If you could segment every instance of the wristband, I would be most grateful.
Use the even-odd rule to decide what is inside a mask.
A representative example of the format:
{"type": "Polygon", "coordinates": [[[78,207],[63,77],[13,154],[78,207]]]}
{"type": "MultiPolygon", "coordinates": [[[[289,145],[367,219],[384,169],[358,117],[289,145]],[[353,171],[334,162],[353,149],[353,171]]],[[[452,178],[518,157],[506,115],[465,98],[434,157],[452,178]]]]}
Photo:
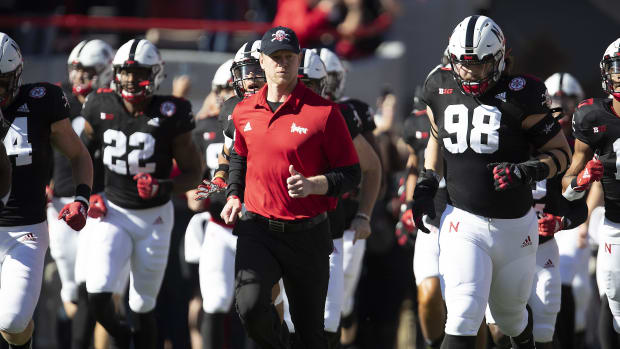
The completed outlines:
{"type": "Polygon", "coordinates": [[[88,185],[84,184],[79,184],[76,188],[74,201],[79,201],[83,203],[88,207],[89,205],[89,200],[91,193],[91,189],[88,185]]]}
{"type": "Polygon", "coordinates": [[[365,220],[369,222],[370,222],[370,217],[366,214],[361,212],[357,212],[355,216],[356,218],[360,218],[365,220]]]}
{"type": "Polygon", "coordinates": [[[572,201],[580,199],[584,196],[585,192],[585,190],[581,191],[577,191],[573,189],[576,187],[576,176],[571,182],[571,183],[567,188],[562,195],[563,195],[563,197],[570,201],[572,201]]]}
{"type": "Polygon", "coordinates": [[[240,198],[236,195],[231,195],[227,197],[226,201],[230,201],[229,200],[234,198],[235,199],[240,200],[240,198]]]}
{"type": "Polygon", "coordinates": [[[224,173],[228,174],[229,170],[229,164],[219,164],[218,168],[216,169],[216,173],[220,172],[224,172],[224,173]]]}
{"type": "Polygon", "coordinates": [[[217,178],[220,178],[224,180],[225,181],[226,181],[225,174],[227,174],[227,172],[222,172],[222,171],[218,169],[218,170],[213,177],[213,180],[217,178]]]}

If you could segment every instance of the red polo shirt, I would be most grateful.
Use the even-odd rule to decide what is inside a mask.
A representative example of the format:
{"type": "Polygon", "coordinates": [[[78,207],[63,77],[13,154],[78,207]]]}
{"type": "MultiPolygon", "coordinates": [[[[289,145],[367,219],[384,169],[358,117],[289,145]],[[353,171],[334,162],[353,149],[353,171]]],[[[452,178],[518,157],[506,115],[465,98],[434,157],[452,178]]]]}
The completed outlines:
{"type": "Polygon", "coordinates": [[[351,166],[359,163],[358,157],[343,117],[337,105],[320,97],[298,81],[292,93],[276,111],[272,112],[266,100],[267,84],[255,95],[246,98],[235,107],[232,116],[236,131],[234,149],[239,155],[247,157],[247,167],[244,197],[246,209],[266,217],[287,220],[309,218],[334,208],[337,202],[337,198],[320,195],[311,195],[304,198],[291,198],[288,193],[286,179],[290,177],[289,165],[293,165],[296,170],[307,177],[324,174],[331,168],[351,166]]]}

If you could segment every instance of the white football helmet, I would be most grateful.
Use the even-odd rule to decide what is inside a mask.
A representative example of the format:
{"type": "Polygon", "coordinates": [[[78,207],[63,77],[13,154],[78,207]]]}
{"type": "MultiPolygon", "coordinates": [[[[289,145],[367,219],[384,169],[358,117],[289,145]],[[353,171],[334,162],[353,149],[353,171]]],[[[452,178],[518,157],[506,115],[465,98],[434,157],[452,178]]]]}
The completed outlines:
{"type": "Polygon", "coordinates": [[[325,86],[325,96],[331,100],[336,101],[342,98],[346,79],[346,70],[342,62],[336,54],[327,48],[321,48],[319,49],[313,49],[314,52],[318,53],[325,66],[327,72],[327,76],[325,86]]]}
{"type": "Polygon", "coordinates": [[[110,45],[99,39],[93,40],[85,40],[79,43],[71,52],[67,61],[69,72],[69,80],[73,85],[72,89],[74,94],[85,96],[94,89],[103,88],[108,87],[113,77],[112,61],[114,57],[114,51],[110,45]],[[75,74],[80,70],[90,71],[88,82],[85,84],[75,83],[75,74]]]}
{"type": "Polygon", "coordinates": [[[577,100],[580,101],[584,99],[584,94],[583,90],[581,86],[575,77],[568,73],[563,72],[559,72],[553,74],[545,80],[545,84],[548,92],[551,97],[558,96],[571,96],[576,97],[577,100]]]}
{"type": "Polygon", "coordinates": [[[256,40],[256,41],[244,43],[236,53],[231,69],[233,76],[233,87],[237,96],[241,98],[253,94],[261,88],[266,81],[264,72],[259,61],[261,44],[261,40],[256,40]],[[244,88],[244,81],[247,80],[248,82],[244,88]]]}
{"type": "Polygon", "coordinates": [[[316,93],[322,96],[324,95],[325,84],[327,76],[327,72],[325,66],[316,51],[308,49],[302,49],[302,60],[298,72],[298,76],[305,85],[310,88],[316,93]]]}
{"type": "Polygon", "coordinates": [[[215,90],[219,88],[228,89],[232,88],[233,80],[232,72],[231,71],[231,67],[233,63],[233,59],[229,59],[221,65],[219,66],[214,75],[212,82],[212,90],[215,90]]]}
{"type": "Polygon", "coordinates": [[[473,96],[479,96],[486,92],[493,84],[499,80],[505,68],[505,38],[501,29],[493,20],[485,16],[474,15],[466,18],[457,25],[452,34],[449,40],[448,51],[453,74],[456,81],[463,93],[473,96]],[[485,64],[492,62],[488,71],[484,77],[473,81],[466,81],[459,74],[457,69],[461,66],[485,64]]]}
{"type": "Polygon", "coordinates": [[[604,53],[603,57],[600,63],[600,67],[602,80],[602,87],[604,91],[620,102],[620,78],[617,77],[615,83],[612,78],[612,75],[620,74],[620,37],[608,46],[604,53]]]}
{"type": "Polygon", "coordinates": [[[2,78],[2,83],[5,84],[5,93],[0,96],[0,107],[4,108],[10,104],[18,93],[22,82],[21,77],[23,66],[23,58],[20,49],[16,42],[5,33],[0,32],[0,78],[2,78]]]}
{"type": "Polygon", "coordinates": [[[119,48],[113,60],[114,76],[114,85],[118,93],[126,100],[131,103],[138,103],[154,93],[158,88],[164,78],[164,63],[158,50],[151,42],[145,39],[132,39],[119,48]],[[121,85],[121,71],[133,68],[144,68],[149,70],[149,77],[145,80],[132,83],[133,86],[121,85]]]}

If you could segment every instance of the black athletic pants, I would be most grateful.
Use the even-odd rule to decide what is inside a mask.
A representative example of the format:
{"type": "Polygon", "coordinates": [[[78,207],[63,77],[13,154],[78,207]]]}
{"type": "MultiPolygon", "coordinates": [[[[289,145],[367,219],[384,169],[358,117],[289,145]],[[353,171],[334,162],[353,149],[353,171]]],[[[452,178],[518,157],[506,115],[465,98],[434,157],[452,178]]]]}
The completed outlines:
{"type": "Polygon", "coordinates": [[[333,247],[327,218],[307,230],[293,232],[275,232],[268,229],[267,225],[257,221],[244,219],[239,221],[234,228],[234,234],[238,235],[235,266],[235,275],[236,309],[248,334],[261,348],[268,349],[290,348],[288,331],[284,322],[282,324],[271,301],[271,289],[282,277],[289,302],[291,315],[296,331],[296,337],[293,348],[327,349],[327,340],[324,334],[324,312],[329,276],[329,256],[333,247]]]}

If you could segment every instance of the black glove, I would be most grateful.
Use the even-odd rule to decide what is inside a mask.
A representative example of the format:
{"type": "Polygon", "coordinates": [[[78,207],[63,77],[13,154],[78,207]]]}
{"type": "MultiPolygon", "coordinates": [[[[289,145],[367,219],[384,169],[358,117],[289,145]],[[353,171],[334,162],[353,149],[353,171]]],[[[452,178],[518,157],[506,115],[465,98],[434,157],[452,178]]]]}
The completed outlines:
{"type": "Polygon", "coordinates": [[[434,171],[424,169],[420,174],[417,185],[414,190],[414,196],[413,201],[408,204],[408,208],[411,210],[415,227],[427,234],[431,231],[425,227],[422,221],[422,216],[426,214],[433,220],[436,216],[434,201],[434,197],[438,188],[439,182],[439,177],[434,171]]]}
{"type": "Polygon", "coordinates": [[[537,181],[545,179],[549,174],[549,167],[544,163],[538,160],[532,160],[517,164],[506,162],[488,164],[487,168],[493,172],[495,191],[502,191],[518,187],[524,185],[529,185],[537,181]]]}

